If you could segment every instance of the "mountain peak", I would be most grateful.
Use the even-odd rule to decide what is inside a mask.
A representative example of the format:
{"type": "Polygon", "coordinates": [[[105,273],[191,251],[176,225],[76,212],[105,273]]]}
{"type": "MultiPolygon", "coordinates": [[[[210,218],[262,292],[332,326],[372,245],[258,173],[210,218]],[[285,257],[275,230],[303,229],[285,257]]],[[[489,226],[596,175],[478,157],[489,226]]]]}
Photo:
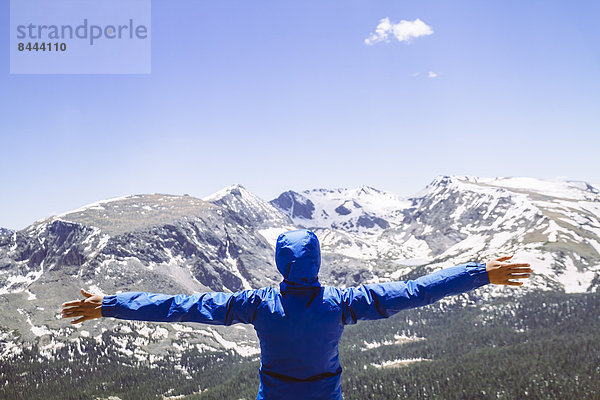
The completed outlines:
{"type": "Polygon", "coordinates": [[[453,176],[445,175],[438,175],[426,186],[427,188],[434,187],[445,187],[455,182],[456,182],[457,178],[453,176]]]}
{"type": "Polygon", "coordinates": [[[215,202],[220,200],[228,196],[233,196],[238,198],[247,197],[252,197],[256,198],[258,197],[246,189],[243,185],[239,184],[233,184],[226,187],[214,193],[203,198],[204,201],[215,202]]]}
{"type": "Polygon", "coordinates": [[[239,184],[235,184],[224,188],[213,194],[202,199],[213,204],[230,210],[239,216],[244,217],[250,222],[261,225],[278,225],[285,226],[291,224],[287,217],[271,204],[265,201],[239,184]]]}
{"type": "Polygon", "coordinates": [[[362,185],[355,189],[354,190],[357,196],[372,195],[381,194],[382,192],[370,186],[364,185],[362,185]]]}

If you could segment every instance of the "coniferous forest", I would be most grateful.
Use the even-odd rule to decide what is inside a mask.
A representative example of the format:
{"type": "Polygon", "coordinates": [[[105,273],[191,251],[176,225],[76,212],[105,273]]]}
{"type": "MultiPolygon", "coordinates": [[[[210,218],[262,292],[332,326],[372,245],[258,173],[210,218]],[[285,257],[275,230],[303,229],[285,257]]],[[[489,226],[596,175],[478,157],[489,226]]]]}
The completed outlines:
{"type": "MultiPolygon", "coordinates": [[[[498,298],[487,302],[478,301],[454,305],[439,303],[426,307],[405,311],[385,320],[362,322],[346,328],[339,349],[343,369],[342,386],[345,399],[600,399],[600,296],[596,294],[568,294],[553,292],[538,292],[519,297],[498,298]],[[384,365],[395,360],[420,360],[400,365],[384,365]],[[399,341],[398,337],[416,337],[423,339],[399,341]]],[[[0,399],[108,399],[111,395],[123,399],[161,399],[165,396],[188,400],[221,399],[254,399],[258,388],[258,360],[244,358],[233,352],[209,352],[187,351],[178,356],[190,375],[186,377],[173,368],[170,358],[151,364],[134,361],[120,353],[111,353],[92,338],[82,338],[81,344],[62,347],[52,361],[40,356],[36,346],[0,364],[0,399]]],[[[113,335],[117,333],[107,331],[103,335],[113,335]]]]}

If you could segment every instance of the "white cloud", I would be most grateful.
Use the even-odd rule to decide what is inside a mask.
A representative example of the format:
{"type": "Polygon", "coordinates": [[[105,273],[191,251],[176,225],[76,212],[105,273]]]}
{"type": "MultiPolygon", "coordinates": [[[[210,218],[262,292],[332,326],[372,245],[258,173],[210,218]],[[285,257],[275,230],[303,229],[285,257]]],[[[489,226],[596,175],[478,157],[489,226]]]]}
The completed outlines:
{"type": "Polygon", "coordinates": [[[439,73],[434,72],[432,71],[427,72],[429,73],[414,72],[410,74],[410,76],[415,77],[425,76],[429,78],[435,78],[439,76],[439,73]]]}
{"type": "Polygon", "coordinates": [[[375,32],[370,34],[365,40],[366,45],[372,45],[382,41],[389,42],[390,36],[394,37],[401,42],[409,42],[414,38],[433,34],[433,29],[418,18],[413,21],[401,20],[398,24],[391,23],[388,17],[387,17],[380,20],[380,21],[376,28],[375,32]]]}

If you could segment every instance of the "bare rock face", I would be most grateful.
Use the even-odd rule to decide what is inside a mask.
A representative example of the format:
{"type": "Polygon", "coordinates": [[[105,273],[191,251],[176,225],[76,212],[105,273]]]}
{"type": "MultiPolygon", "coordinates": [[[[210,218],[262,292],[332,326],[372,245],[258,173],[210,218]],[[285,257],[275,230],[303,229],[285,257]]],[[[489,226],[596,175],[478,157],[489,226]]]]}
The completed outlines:
{"type": "Polygon", "coordinates": [[[312,220],[315,207],[311,200],[300,194],[293,191],[288,191],[283,193],[277,198],[271,201],[273,205],[292,218],[300,218],[308,220],[312,220]]]}

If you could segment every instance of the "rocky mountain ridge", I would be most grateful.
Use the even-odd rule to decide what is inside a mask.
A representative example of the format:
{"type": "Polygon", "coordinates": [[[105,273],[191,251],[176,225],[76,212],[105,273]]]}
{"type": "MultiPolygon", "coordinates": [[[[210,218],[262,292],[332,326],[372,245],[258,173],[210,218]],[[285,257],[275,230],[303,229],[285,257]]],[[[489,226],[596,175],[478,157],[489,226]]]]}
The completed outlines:
{"type": "MultiPolygon", "coordinates": [[[[499,253],[514,254],[515,259],[526,261],[537,267],[538,278],[534,286],[541,288],[563,289],[570,292],[595,290],[598,284],[600,241],[600,197],[598,188],[585,182],[566,182],[546,181],[529,178],[485,178],[462,176],[439,176],[417,194],[405,199],[371,188],[324,190],[308,190],[301,193],[286,192],[271,202],[289,216],[296,225],[317,230],[326,250],[367,261],[378,260],[391,260],[403,266],[426,265],[434,269],[467,260],[485,260],[499,253]]],[[[387,279],[375,270],[373,279],[387,279]]],[[[400,268],[402,274],[409,272],[404,268],[400,268]]]]}
{"type": "MultiPolygon", "coordinates": [[[[495,255],[514,254],[514,260],[530,262],[537,272],[535,278],[522,287],[521,291],[554,290],[570,292],[595,292],[600,284],[600,194],[596,186],[580,182],[550,182],[527,178],[487,178],[440,175],[415,196],[403,198],[372,188],[308,190],[300,193],[288,191],[268,203],[239,185],[231,186],[203,199],[162,194],[138,195],[106,200],[39,221],[22,230],[0,235],[0,300],[5,304],[0,313],[0,358],[17,354],[28,343],[38,343],[49,358],[66,342],[90,336],[101,341],[105,331],[130,330],[130,341],[106,344],[128,355],[135,340],[146,343],[136,347],[137,357],[149,359],[160,354],[159,350],[195,347],[200,351],[232,350],[249,357],[257,356],[258,346],[254,332],[246,327],[239,329],[206,328],[185,324],[176,325],[99,321],[74,327],[56,318],[59,304],[77,296],[80,286],[95,292],[148,291],[171,293],[189,293],[208,290],[231,291],[278,284],[280,278],[273,261],[275,238],[282,232],[300,227],[312,228],[321,240],[323,251],[322,283],[344,286],[406,278],[468,261],[483,261],[495,255]],[[136,333],[148,330],[145,340],[136,333]]],[[[483,300],[490,295],[512,295],[511,288],[487,287],[481,290],[483,300]]]]}

